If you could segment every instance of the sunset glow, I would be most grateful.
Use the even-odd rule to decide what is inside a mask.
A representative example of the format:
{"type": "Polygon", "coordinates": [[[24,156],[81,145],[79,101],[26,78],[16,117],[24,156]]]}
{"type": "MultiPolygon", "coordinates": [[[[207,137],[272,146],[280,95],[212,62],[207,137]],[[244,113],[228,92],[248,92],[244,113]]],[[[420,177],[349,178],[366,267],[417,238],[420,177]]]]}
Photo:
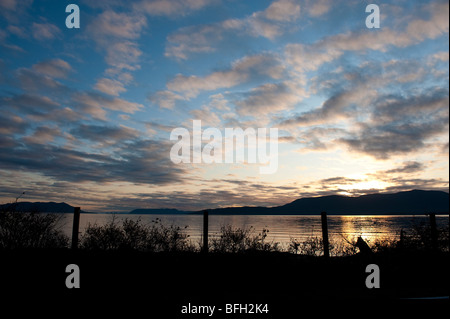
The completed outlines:
{"type": "MultiPolygon", "coordinates": [[[[79,1],[81,28],[67,28],[66,1],[0,1],[0,203],[11,202],[25,191],[21,200],[65,202],[92,211],[129,211],[135,208],[174,208],[192,210],[231,206],[272,206],[284,204],[299,198],[335,194],[352,196],[377,192],[394,192],[413,189],[448,190],[449,162],[449,32],[449,1],[385,1],[380,5],[380,28],[366,26],[367,2],[290,0],[234,1],[199,0],[79,1]],[[201,121],[203,130],[211,128],[225,135],[225,128],[278,129],[277,154],[272,160],[271,174],[264,174],[263,154],[254,161],[219,162],[171,161],[171,151],[178,138],[171,139],[171,131],[192,130],[194,121],[201,121]]],[[[245,156],[262,145],[243,145],[245,156]]]]}

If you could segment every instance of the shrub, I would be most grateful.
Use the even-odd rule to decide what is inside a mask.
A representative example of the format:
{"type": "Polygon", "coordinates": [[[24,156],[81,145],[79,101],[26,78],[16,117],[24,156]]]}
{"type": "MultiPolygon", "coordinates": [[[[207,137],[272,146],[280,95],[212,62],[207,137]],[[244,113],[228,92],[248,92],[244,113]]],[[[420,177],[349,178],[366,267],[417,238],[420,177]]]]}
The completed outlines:
{"type": "Polygon", "coordinates": [[[94,225],[89,224],[87,228],[81,238],[80,243],[80,248],[94,250],[114,250],[119,248],[124,247],[125,241],[125,237],[123,232],[121,228],[113,221],[109,223],[102,226],[94,225]]]}
{"type": "Polygon", "coordinates": [[[300,253],[300,254],[310,256],[319,256],[323,254],[323,241],[321,238],[315,237],[309,237],[304,241],[299,243],[299,245],[298,249],[300,253]]]}
{"type": "Polygon", "coordinates": [[[246,228],[234,228],[230,225],[221,227],[220,234],[219,236],[210,240],[210,244],[212,252],[225,253],[241,253],[247,251],[279,251],[279,243],[273,243],[275,242],[268,243],[265,241],[268,234],[269,230],[263,228],[262,233],[254,234],[254,227],[246,228]]]}
{"type": "MultiPolygon", "coordinates": [[[[351,242],[343,237],[342,238],[341,240],[334,240],[332,241],[332,245],[330,247],[330,254],[333,256],[341,256],[339,257],[355,255],[358,251],[359,251],[356,245],[351,242]]],[[[356,243],[356,239],[352,240],[356,243]]]]}
{"type": "Polygon", "coordinates": [[[39,249],[68,248],[69,238],[63,234],[58,228],[58,223],[61,215],[53,214],[47,214],[35,212],[20,212],[15,210],[13,205],[9,205],[7,209],[0,212],[0,249],[39,249]]]}
{"type": "MultiPolygon", "coordinates": [[[[396,243],[395,247],[398,248],[412,250],[428,250],[433,249],[433,245],[431,231],[431,226],[424,224],[415,224],[411,230],[407,232],[402,230],[402,234],[400,240],[396,243]]],[[[449,226],[445,227],[437,228],[437,237],[436,248],[443,252],[449,252],[449,226]]]]}
{"type": "Polygon", "coordinates": [[[144,225],[139,218],[136,222],[129,219],[124,219],[121,226],[114,219],[111,222],[102,226],[95,225],[89,225],[81,238],[81,243],[80,247],[83,249],[96,250],[115,250],[122,249],[152,252],[168,252],[193,250],[192,246],[188,240],[189,236],[183,233],[181,228],[173,225],[169,226],[164,225],[158,218],[149,225],[144,225]]]}
{"type": "MultiPolygon", "coordinates": [[[[308,237],[302,241],[291,237],[290,243],[288,247],[288,252],[298,254],[309,256],[322,256],[324,248],[323,239],[319,237],[308,237]]],[[[330,256],[347,256],[354,255],[357,251],[356,246],[352,244],[347,239],[343,238],[340,240],[329,240],[329,248],[330,256]]]]}

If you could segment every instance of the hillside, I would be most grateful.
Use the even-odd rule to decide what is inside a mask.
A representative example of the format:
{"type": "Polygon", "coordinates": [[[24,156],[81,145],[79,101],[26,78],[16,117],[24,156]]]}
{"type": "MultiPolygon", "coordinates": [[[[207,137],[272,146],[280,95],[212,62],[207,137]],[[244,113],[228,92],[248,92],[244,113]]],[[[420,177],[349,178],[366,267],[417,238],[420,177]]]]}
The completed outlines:
{"type": "Polygon", "coordinates": [[[362,215],[406,214],[446,213],[447,215],[449,211],[449,194],[441,191],[431,191],[414,190],[390,194],[374,194],[351,197],[336,195],[298,199],[285,205],[270,208],[262,207],[239,207],[214,209],[210,210],[210,214],[260,214],[283,215],[315,215],[325,211],[329,214],[362,215]]]}
{"type": "Polygon", "coordinates": [[[74,207],[69,205],[65,203],[45,202],[19,202],[17,203],[0,205],[0,210],[9,210],[11,209],[15,211],[22,212],[34,212],[55,213],[74,213],[74,207]]]}
{"type": "MultiPolygon", "coordinates": [[[[335,214],[350,215],[360,215],[425,214],[430,213],[445,214],[449,214],[449,194],[441,191],[433,191],[414,190],[390,194],[372,194],[355,197],[351,197],[335,195],[318,197],[301,198],[285,205],[274,207],[240,207],[218,208],[208,210],[210,214],[223,215],[314,215],[326,212],[331,215],[335,214]]],[[[0,210],[5,210],[12,205],[16,211],[59,213],[73,213],[74,207],[65,203],[43,202],[20,202],[16,204],[10,204],[0,205],[0,210]]],[[[183,211],[175,209],[134,209],[127,214],[199,214],[203,211],[183,211]]]]}

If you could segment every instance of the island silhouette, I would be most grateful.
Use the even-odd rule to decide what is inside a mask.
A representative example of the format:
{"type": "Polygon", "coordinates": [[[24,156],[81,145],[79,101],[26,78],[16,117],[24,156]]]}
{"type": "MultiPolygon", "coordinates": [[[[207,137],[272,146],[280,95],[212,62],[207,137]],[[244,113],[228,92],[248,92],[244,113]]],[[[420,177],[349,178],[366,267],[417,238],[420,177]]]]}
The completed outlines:
{"type": "MultiPolygon", "coordinates": [[[[364,195],[354,197],[338,195],[334,195],[300,198],[284,205],[271,207],[251,206],[216,208],[207,209],[210,215],[317,215],[324,211],[331,215],[403,215],[426,214],[432,213],[439,214],[449,214],[449,193],[442,191],[418,190],[412,190],[394,193],[380,193],[364,195]]],[[[73,213],[74,207],[65,203],[43,202],[19,202],[14,204],[10,204],[0,205],[0,208],[5,209],[10,205],[15,205],[15,209],[19,211],[33,211],[53,213],[73,213]]],[[[188,211],[171,208],[137,208],[127,213],[130,214],[202,214],[204,210],[198,211],[188,211]]]]}

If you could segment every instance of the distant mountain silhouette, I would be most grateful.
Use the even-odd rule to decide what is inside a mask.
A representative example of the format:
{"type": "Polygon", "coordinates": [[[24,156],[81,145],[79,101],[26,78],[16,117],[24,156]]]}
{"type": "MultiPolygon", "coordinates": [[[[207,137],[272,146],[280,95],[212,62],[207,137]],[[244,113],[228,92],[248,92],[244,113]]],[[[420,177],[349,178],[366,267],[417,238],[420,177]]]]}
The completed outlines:
{"type": "Polygon", "coordinates": [[[5,209],[12,208],[16,211],[23,212],[30,212],[51,213],[74,213],[74,207],[69,205],[65,203],[45,202],[19,202],[17,203],[0,205],[0,209],[5,209]]]}
{"type": "MultiPolygon", "coordinates": [[[[425,214],[430,213],[445,214],[449,214],[449,194],[441,191],[433,191],[414,190],[390,194],[372,194],[355,197],[342,196],[336,195],[298,199],[285,205],[274,207],[236,207],[209,209],[209,214],[222,215],[314,215],[326,212],[331,215],[371,215],[414,214],[425,214]]],[[[73,213],[74,207],[65,203],[43,202],[20,202],[16,204],[11,204],[0,205],[0,209],[5,209],[11,205],[14,205],[15,210],[27,212],[68,213],[73,213]]],[[[198,214],[203,211],[183,211],[175,209],[134,209],[127,214],[198,214]]]]}
{"type": "Polygon", "coordinates": [[[328,214],[363,215],[404,214],[449,213],[449,194],[441,191],[431,191],[414,190],[390,194],[372,194],[353,197],[335,195],[309,198],[301,198],[285,205],[270,208],[262,207],[237,207],[213,209],[209,210],[209,214],[230,214],[234,215],[243,214],[299,215],[314,215],[323,212],[327,212],[328,214]]]}

